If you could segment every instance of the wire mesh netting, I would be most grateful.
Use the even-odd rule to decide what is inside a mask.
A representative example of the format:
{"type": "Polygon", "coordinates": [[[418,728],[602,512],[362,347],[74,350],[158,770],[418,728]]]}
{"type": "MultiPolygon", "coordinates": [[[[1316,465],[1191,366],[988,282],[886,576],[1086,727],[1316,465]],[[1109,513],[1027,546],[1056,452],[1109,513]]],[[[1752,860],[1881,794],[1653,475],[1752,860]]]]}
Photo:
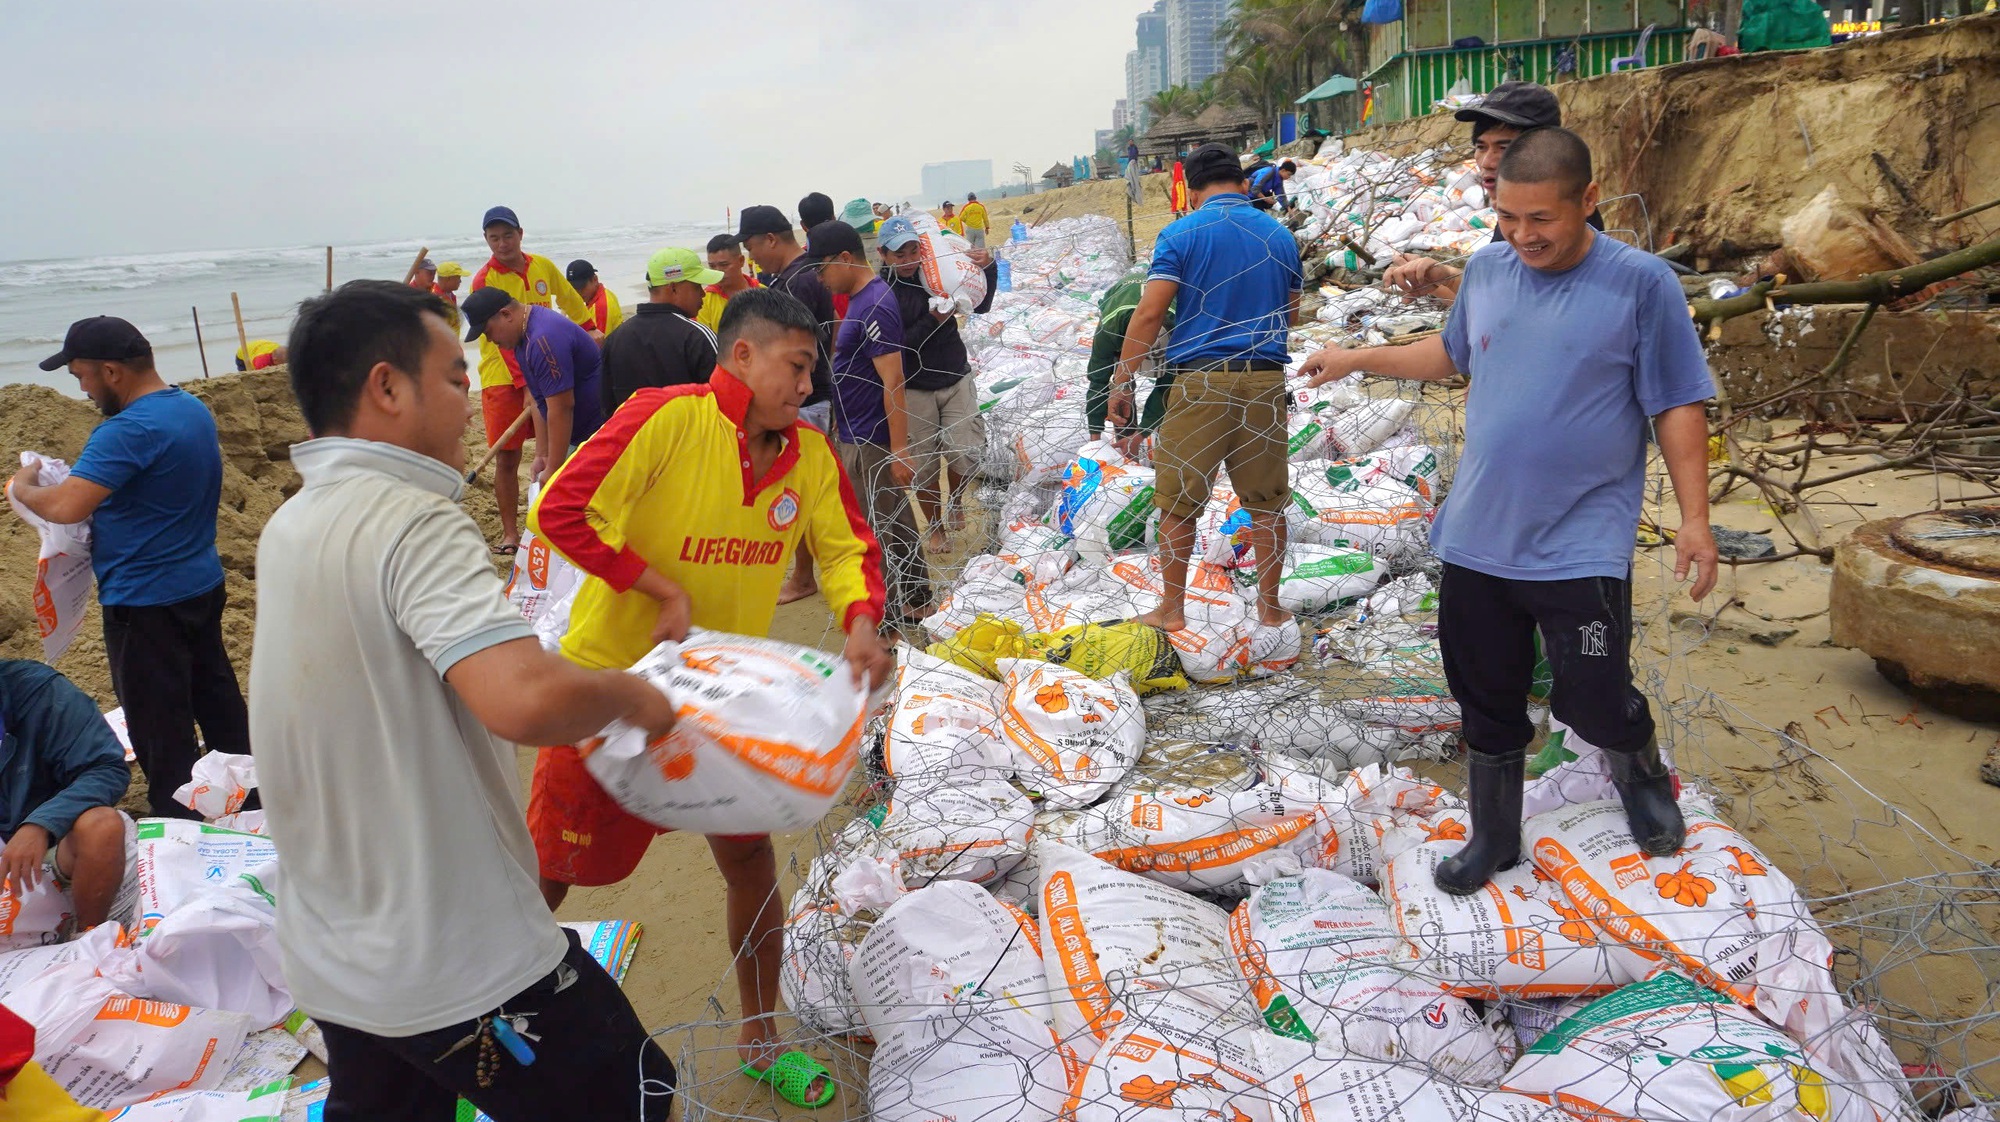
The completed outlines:
{"type": "MultiPolygon", "coordinates": [[[[1141,1119],[1166,1111],[1233,1122],[1354,1119],[1913,1119],[1964,1110],[2000,1091],[2000,894],[1994,871],[1877,795],[1796,731],[1767,728],[1688,676],[1687,655],[1704,637],[1673,625],[1666,600],[1638,604],[1636,672],[1680,781],[1688,844],[1672,857],[1646,857],[1633,844],[1604,753],[1549,716],[1545,672],[1521,701],[1539,727],[1526,795],[1525,861],[1471,897],[1445,895],[1432,876],[1468,835],[1457,709],[1440,669],[1430,517],[1450,487],[1462,426],[1462,393],[1442,385],[1378,380],[1286,384],[1289,481],[1282,554],[1260,558],[1251,512],[1221,471],[1196,523],[1184,627],[1169,634],[1129,622],[1159,606],[1164,586],[1151,441],[1114,442],[1085,420],[1100,296],[1132,268],[1122,224],[1088,215],[1047,222],[1003,248],[1013,286],[964,326],[983,427],[976,483],[964,494],[966,559],[900,655],[894,693],[869,726],[867,771],[814,833],[785,904],[783,992],[795,1043],[827,1062],[840,1093],[824,1113],[891,1120],[1141,1119]],[[1264,674],[1251,653],[1261,565],[1279,568],[1278,601],[1303,622],[1299,664],[1264,674]]],[[[1300,251],[1357,283],[1394,251],[1463,255],[1484,244],[1491,221],[1473,172],[1448,156],[1350,153],[1309,166],[1291,186],[1300,251]]],[[[769,1117],[771,1100],[736,1077],[735,987],[724,980],[706,1022],[663,1030],[688,1118],[769,1117]]],[[[1294,363],[1326,343],[1362,345],[1436,330],[1443,304],[1337,285],[1289,339],[1294,363]]],[[[1669,495],[1657,456],[1647,472],[1653,502],[1669,495]]],[[[1133,396],[1144,403],[1161,368],[1149,364],[1133,396]]],[[[1671,560],[1639,555],[1668,579],[1671,560]]]]}

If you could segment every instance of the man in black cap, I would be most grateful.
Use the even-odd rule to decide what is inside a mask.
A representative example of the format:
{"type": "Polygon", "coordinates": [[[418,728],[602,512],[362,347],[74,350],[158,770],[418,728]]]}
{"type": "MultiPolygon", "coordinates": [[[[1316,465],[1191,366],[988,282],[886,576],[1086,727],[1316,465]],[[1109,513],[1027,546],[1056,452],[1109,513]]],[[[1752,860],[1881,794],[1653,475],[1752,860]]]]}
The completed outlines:
{"type": "Polygon", "coordinates": [[[587,319],[580,324],[588,331],[597,332],[600,342],[623,322],[624,316],[621,305],[613,293],[601,283],[593,265],[585,259],[571,261],[565,271],[566,278],[582,299],[587,309],[587,319]]]}
{"type": "Polygon", "coordinates": [[[196,726],[211,751],[250,753],[246,707],[223,642],[224,574],[215,543],[223,468],[214,418],[200,399],[164,382],[155,368],[150,344],[131,323],[108,315],[72,323],[61,350],[39,364],[47,372],[66,365],[104,415],[64,481],[39,486],[39,467],[23,468],[8,485],[13,498],[32,513],[55,524],[92,521],[92,555],[113,687],[124,709],[134,753],[148,783],[151,813],[157,817],[199,817],[173,800],[199,754],[196,726]]]}
{"type": "MultiPolygon", "coordinates": [[[[1562,126],[1561,107],[1554,92],[1536,82],[1508,81],[1497,86],[1479,102],[1456,111],[1455,119],[1472,124],[1474,158],[1486,205],[1491,206],[1501,160],[1511,143],[1530,128],[1562,126]]],[[[1463,268],[1446,265],[1431,257],[1398,253],[1383,276],[1384,286],[1407,294],[1432,296],[1449,305],[1456,298],[1463,268]]],[[[1594,209],[1587,221],[1594,229],[1603,230],[1603,221],[1594,209]]],[[[1491,241],[1504,241],[1497,227],[1491,241]]]]}
{"type": "MultiPolygon", "coordinates": [[[[799,245],[791,223],[776,206],[756,205],[745,208],[739,221],[738,242],[760,268],[771,272],[767,285],[790,294],[806,305],[819,325],[819,353],[812,375],[813,391],[800,411],[800,420],[824,431],[831,431],[833,332],[840,320],[832,294],[822,282],[817,264],[799,245]]],[[[810,551],[801,545],[794,573],[780,592],[779,604],[786,604],[818,594],[810,551]]],[[[800,202],[802,214],[816,199],[810,194],[800,202]]]]}

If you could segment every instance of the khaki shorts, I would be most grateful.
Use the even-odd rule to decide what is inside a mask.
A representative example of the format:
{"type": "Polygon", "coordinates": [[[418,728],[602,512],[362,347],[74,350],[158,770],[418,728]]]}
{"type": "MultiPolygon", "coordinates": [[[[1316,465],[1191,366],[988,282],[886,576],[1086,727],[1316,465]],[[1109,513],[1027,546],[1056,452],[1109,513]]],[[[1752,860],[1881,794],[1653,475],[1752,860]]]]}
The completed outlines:
{"type": "Polygon", "coordinates": [[[966,233],[967,241],[971,249],[985,249],[987,244],[987,230],[968,227],[966,233]]]}
{"type": "Polygon", "coordinates": [[[972,378],[969,374],[950,387],[938,390],[906,389],[905,409],[908,420],[908,446],[916,467],[914,486],[922,491],[936,488],[940,455],[948,462],[951,472],[960,479],[970,478],[985,447],[984,429],[972,378]]]}
{"type": "Polygon", "coordinates": [[[1289,499],[1287,397],[1282,370],[1220,370],[1186,367],[1175,369],[1175,391],[1157,434],[1153,454],[1156,471],[1156,504],[1169,518],[1194,519],[1208,502],[1218,465],[1224,465],[1243,509],[1274,513],[1289,499]]]}

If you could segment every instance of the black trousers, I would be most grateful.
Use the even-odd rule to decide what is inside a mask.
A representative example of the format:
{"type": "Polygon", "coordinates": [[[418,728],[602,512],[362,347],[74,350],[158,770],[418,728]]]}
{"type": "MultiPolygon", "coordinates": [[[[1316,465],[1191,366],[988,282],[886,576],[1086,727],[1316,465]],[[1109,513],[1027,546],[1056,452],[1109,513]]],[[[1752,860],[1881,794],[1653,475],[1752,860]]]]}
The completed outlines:
{"type": "Polygon", "coordinates": [[[549,1122],[560,1118],[603,1122],[663,1122],[669,1115],[677,1077],[673,1064],[647,1034],[624,993],[568,930],[569,950],[556,971],[505,1002],[497,1012],[526,1015],[535,1062],[525,1067],[501,1048],[487,1089],[478,1086],[479,1044],[450,1050],[478,1028],[477,1020],[410,1037],[383,1037],[322,1021],[331,1091],[324,1107],[325,1122],[453,1122],[460,1096],[498,1122],[549,1122]]]}
{"type": "Polygon", "coordinates": [[[171,604],[138,607],[115,605],[102,607],[105,641],[114,690],[125,713],[134,753],[147,782],[152,816],[199,819],[199,814],[173,801],[173,793],[187,781],[199,753],[196,726],[210,751],[250,754],[247,708],[222,639],[222,612],[227,599],[224,583],[209,592],[171,604]]]}
{"type": "Polygon", "coordinates": [[[1585,740],[1608,751],[1638,751],[1656,732],[1648,702],[1632,683],[1630,666],[1631,582],[1603,577],[1548,581],[1509,580],[1446,563],[1439,593],[1439,633],[1443,663],[1450,690],[1461,708],[1465,741],[1474,751],[1502,754],[1526,748],[1534,733],[1525,711],[1535,665],[1534,636],[1538,626],[1553,676],[1551,712],[1585,740]]]}

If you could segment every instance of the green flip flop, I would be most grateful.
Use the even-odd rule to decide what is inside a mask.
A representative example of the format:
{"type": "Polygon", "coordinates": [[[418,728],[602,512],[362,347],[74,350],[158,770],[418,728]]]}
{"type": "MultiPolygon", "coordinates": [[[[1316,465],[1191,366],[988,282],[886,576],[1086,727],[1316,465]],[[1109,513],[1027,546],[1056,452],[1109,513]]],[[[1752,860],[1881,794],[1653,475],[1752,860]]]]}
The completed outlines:
{"type": "Polygon", "coordinates": [[[821,1063],[806,1053],[793,1050],[779,1055],[767,1069],[760,1071],[747,1061],[741,1065],[742,1074],[771,1086],[787,1101],[802,1108],[815,1109],[825,1106],[836,1097],[837,1087],[829,1070],[821,1063]],[[807,1101],[807,1092],[816,1079],[825,1079],[823,1094],[818,1101],[807,1101]]]}

